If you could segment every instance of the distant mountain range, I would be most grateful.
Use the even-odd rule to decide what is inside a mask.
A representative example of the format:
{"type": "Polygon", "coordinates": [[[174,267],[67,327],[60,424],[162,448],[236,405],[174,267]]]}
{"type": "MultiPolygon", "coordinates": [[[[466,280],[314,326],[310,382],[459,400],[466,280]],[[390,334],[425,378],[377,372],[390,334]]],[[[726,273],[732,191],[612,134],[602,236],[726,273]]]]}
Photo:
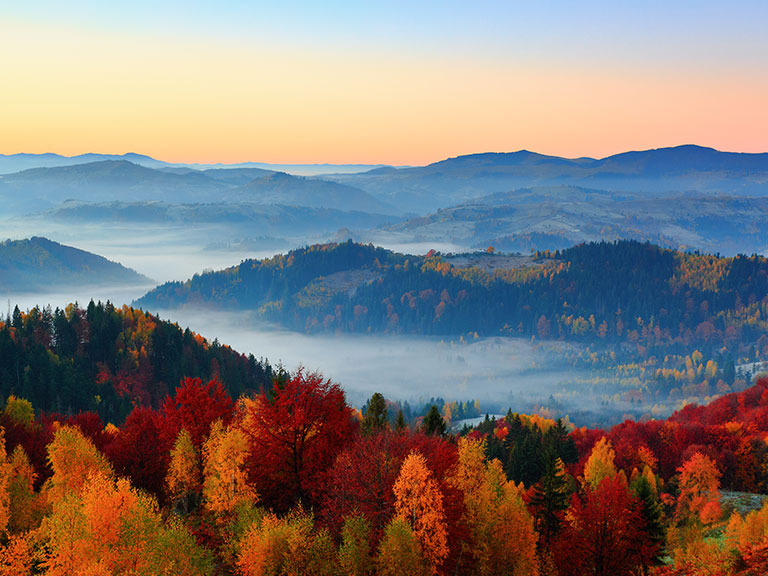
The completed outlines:
{"type": "Polygon", "coordinates": [[[758,196],[768,194],[768,154],[748,154],[720,152],[710,148],[689,145],[620,154],[597,160],[589,158],[570,159],[527,152],[474,154],[449,159],[422,167],[402,169],[381,169],[358,174],[325,176],[330,179],[359,188],[404,210],[422,213],[466,202],[495,192],[507,192],[520,188],[565,185],[619,192],[632,192],[652,196],[662,196],[687,192],[741,196],[758,196]]]}
{"type": "Polygon", "coordinates": [[[11,292],[42,292],[50,290],[53,286],[57,289],[87,284],[94,285],[123,285],[150,284],[151,280],[133,270],[94,254],[40,237],[33,237],[29,239],[0,242],[0,290],[11,292]]]}
{"type": "Polygon", "coordinates": [[[256,162],[250,162],[230,164],[170,163],[155,159],[149,156],[133,153],[128,153],[120,155],[89,153],[70,157],[52,153],[36,154],[19,153],[8,155],[0,154],[0,174],[7,174],[33,168],[55,167],[75,165],[107,160],[125,160],[129,162],[151,168],[185,168],[200,171],[211,169],[259,169],[273,171],[284,171],[292,174],[303,175],[313,175],[333,173],[350,173],[366,171],[384,166],[382,165],[352,164],[272,164],[256,162]]]}
{"type": "Polygon", "coordinates": [[[49,168],[35,168],[0,176],[0,195],[8,215],[45,210],[55,207],[68,200],[92,202],[117,201],[161,201],[171,203],[202,203],[243,202],[262,205],[293,205],[350,211],[396,214],[398,210],[363,191],[343,184],[257,169],[210,170],[203,172],[188,169],[172,170],[150,168],[124,160],[103,160],[96,162],[49,168]]]}
{"type": "Polygon", "coordinates": [[[508,251],[564,248],[578,242],[622,238],[648,240],[674,249],[696,249],[727,254],[762,252],[768,249],[764,223],[768,214],[768,154],[741,154],[690,145],[620,154],[601,159],[548,156],[527,151],[464,155],[421,167],[373,167],[365,172],[349,173],[354,167],[339,167],[338,173],[307,177],[270,169],[270,165],[254,163],[220,166],[167,164],[139,154],[116,156],[91,154],[69,158],[49,154],[0,156],[0,172],[10,166],[65,163],[69,165],[32,168],[0,176],[0,198],[6,218],[35,214],[40,218],[87,220],[96,224],[111,221],[174,222],[183,227],[199,222],[241,226],[237,230],[218,232],[204,244],[268,235],[284,238],[292,234],[297,244],[349,237],[381,244],[448,243],[467,249],[491,246],[508,251]]]}

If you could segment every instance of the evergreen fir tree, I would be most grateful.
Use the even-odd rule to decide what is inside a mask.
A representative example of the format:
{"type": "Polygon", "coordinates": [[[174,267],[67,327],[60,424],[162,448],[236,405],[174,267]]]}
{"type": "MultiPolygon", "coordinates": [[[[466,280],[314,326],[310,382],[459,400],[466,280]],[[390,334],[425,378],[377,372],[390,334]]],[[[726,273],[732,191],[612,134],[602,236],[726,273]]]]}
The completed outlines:
{"type": "Polygon", "coordinates": [[[423,421],[422,426],[424,433],[431,435],[443,436],[446,432],[446,425],[436,405],[432,404],[423,421]]]}

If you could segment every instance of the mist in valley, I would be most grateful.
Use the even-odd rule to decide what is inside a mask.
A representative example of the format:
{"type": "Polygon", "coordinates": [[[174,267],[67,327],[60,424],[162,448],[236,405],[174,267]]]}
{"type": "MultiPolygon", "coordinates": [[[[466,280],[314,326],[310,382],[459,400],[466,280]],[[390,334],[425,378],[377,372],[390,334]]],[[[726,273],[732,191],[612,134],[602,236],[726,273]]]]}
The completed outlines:
{"type": "MultiPolygon", "coordinates": [[[[306,370],[317,371],[343,387],[351,404],[362,406],[373,392],[382,392],[388,399],[420,405],[432,398],[461,401],[479,399],[482,412],[537,411],[554,416],[582,414],[582,425],[585,413],[591,422],[622,419],[626,413],[640,414],[635,407],[616,400],[619,383],[586,370],[576,370],[563,359],[575,346],[559,342],[540,343],[518,338],[501,337],[461,340],[459,336],[443,339],[423,336],[302,334],[260,321],[252,313],[193,308],[174,310],[148,310],[201,334],[211,342],[216,340],[240,352],[267,359],[273,366],[280,364],[292,372],[303,366],[306,370]]],[[[185,280],[202,271],[235,265],[246,258],[270,257],[277,251],[266,241],[263,250],[211,249],[212,244],[226,245],[234,240],[225,227],[196,228],[138,225],[130,223],[93,224],[76,227],[40,220],[19,222],[17,227],[4,227],[3,236],[41,235],[92,252],[126,265],[158,282],[185,280]]],[[[17,306],[24,311],[36,306],[62,309],[74,301],[85,308],[90,300],[110,301],[117,307],[130,304],[153,288],[154,284],[126,286],[93,284],[64,289],[54,286],[46,293],[0,293],[0,304],[3,316],[17,306]]],[[[447,242],[441,245],[403,242],[397,237],[381,238],[385,247],[412,253],[426,253],[430,248],[459,252],[463,247],[447,242]]],[[[310,238],[286,239],[291,248],[310,243],[310,238]]]]}

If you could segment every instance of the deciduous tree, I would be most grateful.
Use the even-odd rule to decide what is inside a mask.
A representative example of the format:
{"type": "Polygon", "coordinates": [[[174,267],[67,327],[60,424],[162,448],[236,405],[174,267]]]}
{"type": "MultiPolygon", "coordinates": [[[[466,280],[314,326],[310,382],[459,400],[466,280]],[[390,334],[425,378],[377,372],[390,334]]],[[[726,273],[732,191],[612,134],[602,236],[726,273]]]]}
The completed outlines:
{"type": "Polygon", "coordinates": [[[185,515],[190,511],[190,504],[202,490],[202,475],[200,458],[189,433],[186,429],[182,429],[177,438],[171,451],[169,468],[166,483],[168,494],[171,500],[180,504],[185,515]]]}
{"type": "Polygon", "coordinates": [[[398,477],[393,488],[396,499],[395,504],[397,515],[408,522],[418,539],[431,573],[436,574],[448,554],[447,530],[443,505],[443,496],[427,465],[424,457],[419,452],[412,452],[404,460],[398,477]]]}
{"type": "Polygon", "coordinates": [[[250,474],[261,499],[268,505],[286,511],[297,501],[312,503],[318,501],[323,485],[323,478],[340,451],[353,437],[357,424],[352,417],[352,411],[346,403],[344,393],[341,388],[315,373],[308,373],[300,369],[295,376],[273,390],[273,396],[263,393],[250,400],[242,400],[238,408],[238,425],[247,437],[251,454],[250,474]]]}
{"type": "Polygon", "coordinates": [[[593,489],[597,487],[603,479],[616,475],[617,471],[615,464],[615,453],[609,440],[603,436],[594,447],[584,469],[584,478],[587,484],[593,489]]]}
{"type": "Polygon", "coordinates": [[[425,558],[422,553],[419,540],[408,522],[403,518],[398,516],[393,518],[386,528],[380,544],[376,562],[378,576],[427,576],[430,572],[425,558]]]}
{"type": "Polygon", "coordinates": [[[555,547],[561,576],[580,576],[587,574],[598,576],[631,576],[640,567],[647,564],[655,552],[644,532],[639,502],[630,492],[625,480],[619,475],[605,477],[594,489],[585,489],[583,494],[573,496],[566,526],[555,547]]]}
{"type": "Polygon", "coordinates": [[[206,507],[216,514],[225,515],[231,514],[239,504],[251,503],[256,500],[256,493],[248,480],[245,464],[249,454],[247,441],[242,431],[235,427],[225,428],[221,421],[217,421],[213,426],[209,437],[206,441],[203,449],[204,465],[203,495],[206,507]]]}

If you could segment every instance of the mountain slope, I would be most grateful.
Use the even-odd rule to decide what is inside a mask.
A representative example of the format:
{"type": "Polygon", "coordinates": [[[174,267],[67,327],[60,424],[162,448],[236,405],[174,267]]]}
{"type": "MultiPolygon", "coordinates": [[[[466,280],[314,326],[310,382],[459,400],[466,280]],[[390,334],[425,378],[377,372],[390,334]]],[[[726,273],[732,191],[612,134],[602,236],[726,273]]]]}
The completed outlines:
{"type": "MultiPolygon", "coordinates": [[[[695,249],[726,254],[763,252],[768,245],[768,229],[763,225],[768,217],[768,199],[763,197],[735,197],[720,195],[689,194],[660,198],[630,193],[619,193],[568,186],[541,186],[490,195],[388,227],[386,231],[396,236],[401,242],[414,241],[439,243],[448,242],[469,248],[485,248],[490,245],[505,251],[555,250],[588,241],[627,239],[648,240],[675,249],[695,249]]],[[[382,233],[372,232],[360,237],[375,240],[382,233]]]]}
{"type": "Polygon", "coordinates": [[[0,242],[0,289],[5,291],[26,292],[44,291],[54,286],[58,288],[86,284],[147,284],[151,280],[121,265],[94,254],[39,237],[26,240],[0,242]]]}
{"type": "Polygon", "coordinates": [[[399,212],[395,207],[379,200],[367,193],[354,187],[324,180],[293,176],[282,171],[256,178],[234,192],[239,199],[259,204],[297,205],[311,207],[321,207],[342,210],[354,210],[364,212],[384,214],[395,214],[399,212]]]}

